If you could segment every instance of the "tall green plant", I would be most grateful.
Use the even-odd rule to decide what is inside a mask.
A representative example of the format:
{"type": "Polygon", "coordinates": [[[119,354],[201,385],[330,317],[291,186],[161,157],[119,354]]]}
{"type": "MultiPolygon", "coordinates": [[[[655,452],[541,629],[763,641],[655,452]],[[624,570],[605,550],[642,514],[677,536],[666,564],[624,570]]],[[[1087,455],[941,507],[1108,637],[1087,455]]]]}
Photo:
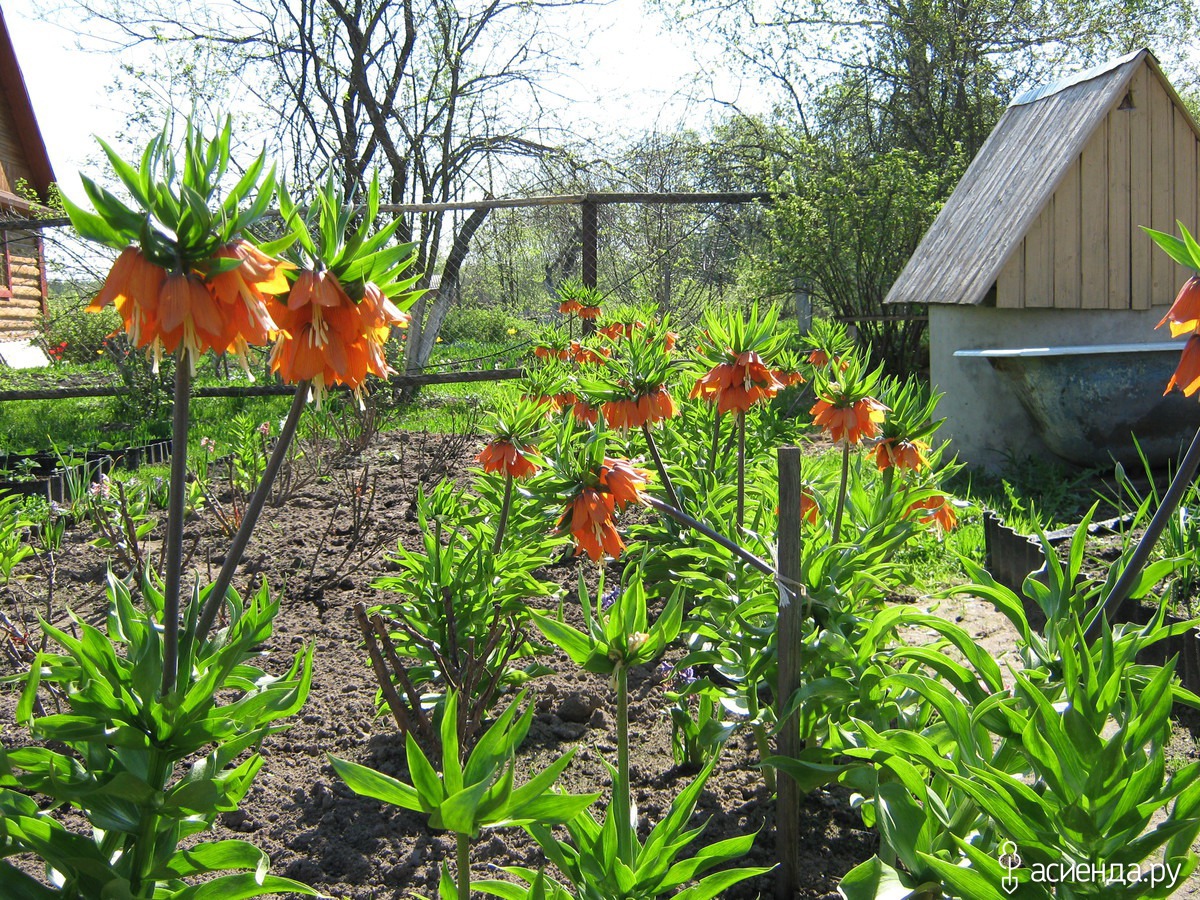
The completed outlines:
{"type": "Polygon", "coordinates": [[[255,749],[263,738],[284,728],[274,723],[298,711],[308,694],[312,670],[312,646],[298,651],[285,675],[272,676],[254,664],[270,634],[279,603],[270,599],[265,585],[247,602],[229,604],[230,624],[205,641],[195,640],[196,619],[204,596],[197,589],[183,612],[180,677],[169,694],[159,691],[166,654],[161,618],[165,601],[160,586],[147,578],[142,585],[145,610],[135,608],[128,585],[109,576],[109,613],[104,631],[74,617],[74,635],[44,622],[42,628],[58,649],[37,654],[16,709],[16,719],[51,746],[0,750],[0,856],[34,853],[46,863],[49,888],[7,862],[0,862],[6,896],[37,898],[106,898],[198,900],[205,897],[239,898],[282,893],[317,894],[302,883],[267,874],[267,855],[249,842],[188,840],[209,830],[218,814],[235,810],[263,762],[255,749]],[[52,684],[69,711],[40,717],[33,713],[39,686],[52,684]],[[91,826],[91,835],[77,834],[46,814],[47,808],[74,807],[91,826]],[[44,795],[46,802],[39,805],[28,793],[44,795]]]}
{"type": "MultiPolygon", "coordinates": [[[[682,623],[683,589],[676,587],[658,617],[651,623],[640,566],[629,566],[612,606],[595,608],[581,577],[579,591],[585,626],[582,631],[550,617],[534,613],[534,620],[548,640],[562,648],[575,663],[588,671],[613,676],[616,694],[617,763],[608,766],[613,782],[611,802],[602,825],[586,810],[565,824],[572,843],[561,842],[543,825],[528,828],[550,860],[567,876],[580,900],[648,900],[669,894],[684,900],[705,900],[739,882],[769,870],[760,868],[732,868],[704,876],[704,872],[747,853],[754,839],[750,834],[711,845],[680,861],[677,856],[703,831],[687,827],[700,793],[715,764],[715,758],[672,803],[670,811],[643,842],[637,835],[637,811],[633,800],[629,769],[628,668],[652,663],[677,636],[682,623]],[[697,877],[697,884],[678,890],[697,877]]],[[[514,874],[529,878],[529,873],[514,870],[514,874]]]]}
{"type": "Polygon", "coordinates": [[[533,714],[532,705],[517,719],[517,711],[525,696],[524,691],[499,716],[463,761],[458,735],[458,695],[452,692],[447,696],[440,726],[441,766],[440,775],[409,732],[405,738],[410,785],[369,768],[335,757],[330,758],[336,772],[355,793],[428,815],[431,828],[450,831],[456,835],[456,879],[444,866],[439,887],[440,900],[471,900],[470,851],[470,842],[486,828],[510,826],[543,827],[568,822],[594,801],[598,795],[572,795],[551,790],[576,753],[573,749],[520,787],[515,787],[515,756],[529,729],[533,714]]]}

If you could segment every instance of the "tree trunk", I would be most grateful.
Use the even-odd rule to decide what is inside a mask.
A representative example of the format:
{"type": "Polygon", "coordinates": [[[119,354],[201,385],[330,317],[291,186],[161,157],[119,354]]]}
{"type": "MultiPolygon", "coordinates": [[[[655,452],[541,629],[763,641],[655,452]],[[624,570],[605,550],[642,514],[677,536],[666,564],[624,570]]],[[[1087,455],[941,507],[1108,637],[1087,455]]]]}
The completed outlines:
{"type": "Polygon", "coordinates": [[[404,370],[406,374],[415,374],[426,366],[434,348],[439,331],[447,313],[459,294],[459,275],[475,233],[485,220],[491,210],[482,208],[474,210],[464,222],[455,238],[454,246],[443,267],[438,289],[422,297],[412,310],[412,321],[405,351],[405,361],[404,370]]]}

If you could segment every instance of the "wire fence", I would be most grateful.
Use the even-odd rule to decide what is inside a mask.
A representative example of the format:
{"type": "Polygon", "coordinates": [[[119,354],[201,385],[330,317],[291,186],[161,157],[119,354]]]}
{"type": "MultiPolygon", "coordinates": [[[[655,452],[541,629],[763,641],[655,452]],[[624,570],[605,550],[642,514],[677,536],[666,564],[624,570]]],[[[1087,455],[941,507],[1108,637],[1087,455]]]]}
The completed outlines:
{"type": "MultiPolygon", "coordinates": [[[[650,310],[681,326],[696,321],[705,309],[728,302],[791,300],[791,285],[771,284],[753,264],[768,241],[764,207],[771,199],[763,193],[590,193],[456,203],[383,206],[381,214],[406,217],[408,234],[418,233],[434,212],[443,215],[443,233],[454,235],[425,276],[430,292],[414,311],[417,319],[407,338],[438,346],[426,354],[404,353],[421,359],[403,363],[405,375],[513,367],[538,337],[538,328],[560,322],[555,291],[568,278],[598,289],[606,304],[622,304],[650,310]],[[446,260],[457,255],[460,262],[448,281],[446,260]]],[[[102,281],[113,254],[79,238],[65,218],[21,219],[0,220],[0,231],[7,240],[30,234],[44,247],[46,265],[43,272],[49,297],[31,334],[52,349],[65,342],[68,358],[80,362],[96,352],[114,327],[113,320],[86,316],[81,312],[102,281]]],[[[3,302],[0,298],[0,335],[5,332],[3,302]]]]}

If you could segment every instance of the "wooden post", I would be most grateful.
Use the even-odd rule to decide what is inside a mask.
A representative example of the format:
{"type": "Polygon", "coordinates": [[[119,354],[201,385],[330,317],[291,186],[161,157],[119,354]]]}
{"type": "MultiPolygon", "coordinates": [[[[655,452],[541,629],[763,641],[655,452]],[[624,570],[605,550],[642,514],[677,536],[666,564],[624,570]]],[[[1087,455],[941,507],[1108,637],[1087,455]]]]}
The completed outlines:
{"type": "MultiPolygon", "coordinates": [[[[784,721],[780,718],[794,692],[801,686],[804,610],[802,602],[781,585],[777,635],[778,682],[775,700],[779,724],[777,750],[779,756],[796,756],[803,749],[795,714],[784,721]]],[[[799,447],[781,447],[778,451],[779,488],[778,563],[780,575],[792,584],[802,580],[800,525],[801,479],[801,452],[799,447]]],[[[778,900],[794,900],[802,865],[800,851],[800,814],[802,798],[798,785],[781,771],[777,787],[776,826],[776,851],[779,864],[775,895],[778,900]]]]}
{"type": "Polygon", "coordinates": [[[584,200],[581,204],[582,252],[582,282],[585,287],[595,289],[597,285],[598,275],[598,214],[597,205],[590,200],[584,200]]]}
{"type": "MultiPolygon", "coordinates": [[[[598,212],[597,205],[586,197],[581,204],[582,232],[582,281],[585,288],[596,289],[598,280],[598,212]]],[[[590,318],[582,321],[582,333],[587,336],[596,332],[596,322],[590,318]]]]}
{"type": "Polygon", "coordinates": [[[799,334],[803,336],[810,333],[812,325],[812,309],[811,296],[808,285],[798,278],[794,280],[794,298],[799,334]]]}

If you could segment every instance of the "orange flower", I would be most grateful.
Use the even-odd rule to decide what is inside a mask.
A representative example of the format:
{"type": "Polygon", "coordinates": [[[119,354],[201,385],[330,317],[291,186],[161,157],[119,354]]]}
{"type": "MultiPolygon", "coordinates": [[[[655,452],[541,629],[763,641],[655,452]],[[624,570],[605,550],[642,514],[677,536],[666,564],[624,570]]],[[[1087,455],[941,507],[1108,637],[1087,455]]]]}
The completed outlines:
{"type": "Polygon", "coordinates": [[[957,524],[956,514],[948,498],[944,495],[936,495],[923,500],[914,502],[905,511],[906,516],[926,510],[931,511],[926,514],[918,516],[918,521],[922,524],[934,524],[940,534],[945,531],[953,530],[957,524]]]}
{"type": "Polygon", "coordinates": [[[281,273],[284,265],[272,259],[247,242],[240,240],[217,249],[214,259],[238,259],[241,264],[206,281],[196,271],[168,271],[150,262],[138,249],[129,246],[120,253],[89,310],[93,312],[114,304],[135,347],[150,347],[156,362],[163,351],[174,352],[181,344],[189,350],[193,361],[206,350],[243,356],[249,344],[267,344],[277,329],[264,294],[287,290],[281,273]]]}
{"type": "Polygon", "coordinates": [[[596,488],[584,488],[570,503],[557,521],[560,528],[570,516],[570,531],[576,543],[576,555],[586,552],[592,561],[598,561],[606,554],[615,557],[619,556],[625,546],[616,528],[612,510],[605,497],[596,488]]]}
{"type": "Polygon", "coordinates": [[[599,561],[605,554],[618,557],[625,546],[616,528],[614,517],[616,511],[634,503],[643,503],[644,499],[641,489],[645,484],[648,473],[631,465],[628,461],[606,458],[601,466],[597,487],[584,487],[568,505],[556,523],[561,528],[570,517],[570,531],[576,543],[576,555],[586,552],[593,561],[599,561]]]}
{"type": "Polygon", "coordinates": [[[677,414],[678,409],[665,385],[661,385],[654,390],[637,398],[622,399],[605,402],[602,407],[607,425],[616,428],[639,428],[646,424],[652,424],[677,414]]]}
{"type": "MultiPolygon", "coordinates": [[[[824,350],[818,349],[813,349],[807,358],[807,361],[816,368],[822,368],[830,365],[831,360],[828,354],[824,350]]],[[[835,358],[833,361],[838,367],[840,371],[845,371],[848,366],[848,362],[842,359],[835,358]]]]}
{"type": "Polygon", "coordinates": [[[602,346],[598,351],[584,346],[577,340],[571,340],[567,353],[576,364],[590,364],[605,365],[607,357],[611,356],[611,349],[602,346]]]}
{"type": "Polygon", "coordinates": [[[408,319],[375,285],[367,283],[360,303],[352,302],[332,272],[300,271],[285,304],[278,312],[276,318],[283,333],[271,353],[271,367],[290,383],[311,379],[317,399],[329,385],[340,383],[358,390],[369,373],[382,377],[390,373],[383,349],[391,327],[407,325],[408,319]]]}
{"type": "Polygon", "coordinates": [[[577,421],[594,426],[597,423],[600,409],[592,406],[582,399],[576,398],[572,404],[572,414],[577,421]]]}
{"type": "Polygon", "coordinates": [[[738,355],[734,363],[723,362],[718,364],[697,381],[690,394],[692,398],[700,397],[710,402],[716,402],[718,413],[733,411],[743,412],[749,409],[757,402],[773,397],[784,386],[764,363],[756,351],[747,351],[738,355]]]}
{"type": "Polygon", "coordinates": [[[881,441],[876,447],[876,464],[880,472],[893,466],[899,469],[916,471],[929,465],[922,452],[929,446],[919,441],[910,441],[893,438],[881,441]]]}
{"type": "Polygon", "coordinates": [[[805,485],[801,487],[800,504],[800,514],[802,519],[813,525],[817,524],[819,518],[820,512],[815,494],[809,486],[805,485]]]}
{"type": "Polygon", "coordinates": [[[783,370],[773,370],[773,375],[786,387],[806,382],[800,372],[790,372],[783,370]]]}
{"type": "Polygon", "coordinates": [[[607,490],[612,503],[618,510],[634,503],[644,503],[644,496],[641,489],[646,483],[649,474],[647,470],[636,468],[625,460],[618,460],[605,457],[600,474],[600,482],[607,490]]]}
{"type": "Polygon", "coordinates": [[[851,445],[856,445],[864,438],[874,438],[878,433],[878,426],[883,420],[888,407],[870,397],[865,397],[847,406],[836,406],[823,399],[818,399],[809,412],[814,415],[814,424],[826,430],[835,443],[847,442],[851,445]]]}
{"type": "Polygon", "coordinates": [[[1200,388],[1200,334],[1193,334],[1189,339],[1184,347],[1180,361],[1163,394],[1169,393],[1174,387],[1179,387],[1186,396],[1190,396],[1200,388]]]}
{"type": "Polygon", "coordinates": [[[533,447],[528,445],[519,448],[509,440],[493,440],[475,458],[483,467],[485,473],[501,472],[515,478],[521,478],[535,474],[539,471],[540,467],[528,457],[535,452],[533,447]]]}
{"type": "Polygon", "coordinates": [[[109,305],[114,305],[125,326],[125,330],[136,347],[145,347],[157,335],[159,293],[167,274],[164,269],[150,262],[137,248],[130,246],[121,252],[111,268],[100,291],[87,308],[89,312],[97,312],[109,305]]]}
{"type": "Polygon", "coordinates": [[[579,313],[581,311],[582,307],[578,300],[568,299],[560,303],[559,308],[560,313],[567,314],[579,313]]]}
{"type": "MultiPolygon", "coordinates": [[[[631,338],[635,330],[645,329],[646,324],[639,320],[625,322],[614,322],[598,329],[599,333],[613,340],[624,338],[631,338]]],[[[596,307],[597,313],[600,307],[596,307]]]]}
{"type": "Polygon", "coordinates": [[[679,336],[679,334],[675,332],[666,332],[664,338],[665,350],[668,352],[672,352],[676,346],[679,336]]]}
{"type": "Polygon", "coordinates": [[[579,306],[578,313],[581,319],[593,321],[599,317],[601,310],[599,306],[579,306]]]}
{"type": "Polygon", "coordinates": [[[247,241],[239,240],[218,250],[216,256],[221,259],[238,259],[242,262],[237,268],[217,274],[210,279],[209,288],[215,298],[223,305],[225,317],[234,323],[237,334],[246,342],[253,345],[265,345],[278,329],[268,309],[265,295],[283,294],[288,292],[288,284],[283,274],[286,266],[264,254],[247,241]]]}
{"type": "Polygon", "coordinates": [[[612,340],[616,340],[626,335],[625,330],[626,326],[620,323],[612,323],[598,329],[598,333],[612,340]]]}
{"type": "Polygon", "coordinates": [[[234,344],[238,336],[222,313],[221,307],[201,278],[193,274],[169,273],[163,281],[158,301],[158,327],[155,333],[142,335],[143,340],[153,344],[157,353],[159,345],[173,353],[181,341],[191,354],[193,362],[207,349],[223,352],[234,344]]]}
{"type": "Polygon", "coordinates": [[[1168,312],[1155,327],[1157,328],[1169,322],[1172,336],[1176,337],[1184,333],[1200,331],[1200,274],[1193,274],[1183,285],[1168,312]]]}

